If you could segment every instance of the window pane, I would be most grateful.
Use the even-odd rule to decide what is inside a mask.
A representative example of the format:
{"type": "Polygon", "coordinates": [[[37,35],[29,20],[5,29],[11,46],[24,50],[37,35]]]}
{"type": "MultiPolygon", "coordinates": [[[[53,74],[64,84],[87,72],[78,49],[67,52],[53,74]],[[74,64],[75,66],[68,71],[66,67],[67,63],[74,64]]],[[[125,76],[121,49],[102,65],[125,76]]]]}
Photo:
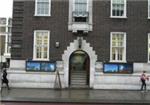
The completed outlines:
{"type": "Polygon", "coordinates": [[[4,33],[5,31],[6,33],[6,27],[0,27],[0,32],[4,33]]]}
{"type": "Polygon", "coordinates": [[[123,49],[122,48],[118,48],[117,52],[118,50],[118,60],[122,60],[123,56],[122,58],[123,54],[123,49]]]}
{"type": "Polygon", "coordinates": [[[5,36],[0,35],[0,52],[1,50],[0,54],[3,55],[5,51],[5,36]]]}
{"type": "Polygon", "coordinates": [[[75,0],[75,5],[74,3],[75,7],[75,14],[73,15],[80,16],[86,16],[87,14],[86,15],[87,5],[87,0],[75,0]]]}
{"type": "Polygon", "coordinates": [[[42,15],[48,15],[49,13],[49,0],[38,0],[37,5],[37,14],[42,15]]]}
{"type": "Polygon", "coordinates": [[[41,47],[36,47],[36,58],[42,58],[42,51],[41,47]]]}
{"type": "Polygon", "coordinates": [[[112,48],[112,60],[115,60],[116,59],[115,48],[112,48]]]}
{"type": "Polygon", "coordinates": [[[112,15],[115,16],[124,16],[124,9],[125,3],[124,5],[124,0],[112,0],[112,15]]]}
{"type": "Polygon", "coordinates": [[[43,58],[47,58],[47,49],[48,51],[47,47],[44,47],[43,55],[44,53],[43,58]]]}

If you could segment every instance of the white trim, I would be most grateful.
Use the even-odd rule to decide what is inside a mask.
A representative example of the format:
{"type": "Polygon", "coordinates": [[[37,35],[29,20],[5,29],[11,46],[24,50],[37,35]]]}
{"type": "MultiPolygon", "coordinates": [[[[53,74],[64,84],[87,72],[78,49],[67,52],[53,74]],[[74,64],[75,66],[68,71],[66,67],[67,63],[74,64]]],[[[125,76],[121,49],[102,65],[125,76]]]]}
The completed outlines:
{"type": "Polygon", "coordinates": [[[49,0],[49,14],[37,14],[37,1],[39,0],[35,0],[35,11],[34,16],[51,16],[51,0],[49,0]]]}
{"type": "Polygon", "coordinates": [[[110,62],[127,62],[126,59],[126,32],[110,32],[110,62]],[[112,60],[112,35],[115,34],[123,34],[124,36],[124,52],[122,60],[112,60]]]}
{"type": "Polygon", "coordinates": [[[73,18],[72,13],[75,9],[74,5],[75,3],[74,4],[75,0],[69,0],[69,8],[68,23],[68,30],[74,32],[76,32],[78,30],[82,30],[88,32],[88,31],[92,31],[93,29],[92,23],[93,23],[92,17],[93,15],[92,11],[93,5],[93,0],[87,0],[87,9],[88,11],[87,12],[89,13],[88,22],[84,23],[78,22],[80,23],[74,22],[73,23],[73,18]],[[81,25],[85,24],[83,25],[87,27],[86,30],[84,27],[84,29],[80,27],[81,25]],[[77,26],[78,24],[79,26],[79,27],[77,26]],[[76,26],[78,27],[73,27],[76,26]]]}
{"type": "Polygon", "coordinates": [[[127,0],[124,0],[124,15],[122,16],[113,16],[112,13],[112,6],[113,8],[112,4],[112,0],[111,0],[110,5],[111,3],[110,14],[111,12],[110,17],[111,18],[127,18],[127,0]]]}
{"type": "Polygon", "coordinates": [[[50,39],[50,31],[48,30],[34,30],[34,36],[33,49],[33,60],[38,60],[42,61],[40,60],[44,61],[48,61],[49,59],[49,53],[50,39]],[[36,46],[35,48],[36,36],[37,31],[38,32],[47,32],[48,33],[48,37],[47,50],[47,59],[43,59],[43,58],[40,59],[36,58],[36,48],[35,50],[36,46]]]}
{"type": "MultiPolygon", "coordinates": [[[[63,69],[64,73],[64,87],[68,87],[69,85],[69,60],[70,56],[74,51],[78,50],[78,44],[79,36],[77,39],[70,43],[70,44],[67,48],[67,50],[65,50],[63,55],[62,56],[64,71],[63,69]]],[[[93,51],[93,47],[91,47],[90,43],[87,43],[86,40],[85,40],[82,38],[81,37],[82,41],[82,45],[81,50],[85,51],[89,56],[90,58],[90,76],[89,80],[90,84],[89,84],[92,89],[94,86],[94,78],[95,68],[95,64],[97,60],[97,56],[94,50],[93,51]]]]}
{"type": "Polygon", "coordinates": [[[149,43],[150,33],[148,33],[148,43],[147,48],[148,46],[148,52],[147,50],[148,54],[147,53],[148,57],[146,58],[148,58],[147,62],[150,63],[150,59],[149,61],[150,57],[149,59],[149,53],[150,43],[149,45],[150,41],[149,43]]]}
{"type": "Polygon", "coordinates": [[[149,14],[150,10],[150,0],[148,0],[148,19],[150,19],[150,12],[149,14]]]}

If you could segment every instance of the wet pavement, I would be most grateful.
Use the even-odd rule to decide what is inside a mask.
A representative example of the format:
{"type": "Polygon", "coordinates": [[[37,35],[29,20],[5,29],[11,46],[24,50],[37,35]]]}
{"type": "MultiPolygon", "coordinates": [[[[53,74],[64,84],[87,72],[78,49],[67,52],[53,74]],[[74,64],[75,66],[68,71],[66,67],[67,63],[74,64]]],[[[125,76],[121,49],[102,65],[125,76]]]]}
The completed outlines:
{"type": "Polygon", "coordinates": [[[150,91],[145,92],[129,90],[102,90],[84,89],[64,89],[60,90],[50,89],[34,89],[12,88],[9,90],[8,90],[5,88],[3,88],[1,94],[1,98],[2,102],[42,102],[61,103],[95,103],[107,104],[105,103],[113,104],[118,103],[127,104],[142,103],[143,105],[148,104],[150,105],[150,91]]]}

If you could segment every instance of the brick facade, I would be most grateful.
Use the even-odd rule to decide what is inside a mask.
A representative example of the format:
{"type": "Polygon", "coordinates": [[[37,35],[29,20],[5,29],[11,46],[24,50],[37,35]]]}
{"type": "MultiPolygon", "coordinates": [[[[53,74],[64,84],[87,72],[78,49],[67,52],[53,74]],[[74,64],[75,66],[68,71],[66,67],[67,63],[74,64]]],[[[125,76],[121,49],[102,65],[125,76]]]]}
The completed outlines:
{"type": "MultiPolygon", "coordinates": [[[[137,0],[133,1],[127,0],[127,18],[120,18],[122,19],[114,18],[110,18],[110,0],[102,0],[98,1],[94,0],[93,3],[93,30],[83,37],[85,38],[90,45],[95,51],[98,56],[98,61],[109,61],[110,53],[110,32],[126,32],[127,36],[126,47],[126,58],[127,62],[147,62],[147,42],[148,34],[150,31],[149,27],[150,25],[150,20],[147,19],[148,15],[148,6],[147,8],[148,2],[145,0],[141,1],[137,0]]],[[[42,17],[34,16],[34,11],[35,5],[34,1],[14,1],[13,16],[12,42],[12,59],[32,59],[33,55],[33,36],[34,30],[50,30],[50,60],[62,60],[62,55],[69,45],[73,40],[78,37],[72,33],[68,31],[68,26],[69,4],[69,0],[63,0],[59,1],[55,0],[52,0],[51,9],[51,17],[42,17]],[[60,42],[60,47],[58,48],[55,47],[55,43],[56,41],[60,42]]]]}

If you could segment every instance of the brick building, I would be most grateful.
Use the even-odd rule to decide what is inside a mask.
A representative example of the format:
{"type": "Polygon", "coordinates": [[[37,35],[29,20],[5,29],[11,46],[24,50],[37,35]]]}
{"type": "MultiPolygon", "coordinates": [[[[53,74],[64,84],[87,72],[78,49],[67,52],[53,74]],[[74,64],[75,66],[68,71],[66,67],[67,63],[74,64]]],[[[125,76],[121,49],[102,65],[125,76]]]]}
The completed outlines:
{"type": "Polygon", "coordinates": [[[59,71],[61,83],[63,88],[73,88],[71,87],[79,88],[83,87],[97,89],[139,89],[140,87],[139,77],[142,71],[145,70],[150,74],[150,63],[149,65],[150,57],[150,28],[149,30],[150,22],[149,20],[150,16],[150,0],[33,0],[29,1],[23,0],[14,0],[13,9],[12,48],[12,58],[9,72],[10,86],[17,87],[54,88],[56,78],[56,71],[59,71]]]}

